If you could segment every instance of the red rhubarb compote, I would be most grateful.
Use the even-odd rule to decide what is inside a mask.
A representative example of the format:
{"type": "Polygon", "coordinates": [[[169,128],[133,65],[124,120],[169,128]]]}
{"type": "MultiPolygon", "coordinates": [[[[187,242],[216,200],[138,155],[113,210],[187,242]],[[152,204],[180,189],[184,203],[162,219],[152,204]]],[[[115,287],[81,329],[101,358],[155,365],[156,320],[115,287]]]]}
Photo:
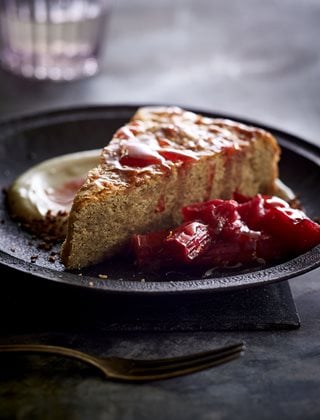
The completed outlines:
{"type": "Polygon", "coordinates": [[[245,264],[257,263],[261,264],[296,256],[309,250],[320,243],[320,226],[307,217],[303,211],[290,207],[288,203],[278,197],[257,195],[251,198],[234,193],[234,198],[230,200],[216,199],[205,202],[189,205],[181,209],[183,222],[180,226],[173,229],[132,236],[132,246],[136,262],[139,267],[170,267],[195,266],[207,268],[212,267],[220,267],[241,266],[245,264]]]}

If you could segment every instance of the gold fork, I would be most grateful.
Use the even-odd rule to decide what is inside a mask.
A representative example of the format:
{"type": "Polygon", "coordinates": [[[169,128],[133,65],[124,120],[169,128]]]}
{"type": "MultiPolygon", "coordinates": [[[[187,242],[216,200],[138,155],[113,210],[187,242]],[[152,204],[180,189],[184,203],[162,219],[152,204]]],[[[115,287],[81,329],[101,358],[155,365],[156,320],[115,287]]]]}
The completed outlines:
{"type": "Polygon", "coordinates": [[[228,362],[239,357],[244,349],[244,343],[240,343],[235,344],[203,352],[178,357],[146,360],[120,358],[116,357],[98,357],[73,349],[64,347],[40,344],[14,344],[0,345],[0,352],[7,353],[50,353],[76,359],[94,366],[104,373],[107,379],[131,382],[144,382],[170,378],[189,374],[228,362]]]}

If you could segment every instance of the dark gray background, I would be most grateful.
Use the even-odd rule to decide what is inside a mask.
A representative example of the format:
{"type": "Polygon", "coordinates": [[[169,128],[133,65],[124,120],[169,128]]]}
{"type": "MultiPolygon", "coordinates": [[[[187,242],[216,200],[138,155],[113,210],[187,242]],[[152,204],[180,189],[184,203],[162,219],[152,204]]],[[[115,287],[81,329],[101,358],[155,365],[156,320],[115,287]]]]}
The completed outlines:
{"type": "Polygon", "coordinates": [[[319,40],[320,36],[320,7],[317,0],[270,0],[266,2],[261,0],[163,0],[157,1],[135,0],[119,0],[115,2],[108,30],[103,62],[100,75],[89,80],[68,84],[26,84],[6,75],[1,75],[0,92],[0,112],[2,116],[70,105],[89,104],[153,102],[175,103],[248,117],[295,133],[313,142],[319,142],[320,86],[319,82],[320,64],[319,40]]]}

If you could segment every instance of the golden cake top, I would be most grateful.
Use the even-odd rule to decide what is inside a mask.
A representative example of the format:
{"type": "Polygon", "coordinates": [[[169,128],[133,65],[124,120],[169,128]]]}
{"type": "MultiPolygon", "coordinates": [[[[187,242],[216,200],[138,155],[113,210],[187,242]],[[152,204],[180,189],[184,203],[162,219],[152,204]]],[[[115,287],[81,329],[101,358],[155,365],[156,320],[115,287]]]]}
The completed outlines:
{"type": "Polygon", "coordinates": [[[196,161],[205,156],[212,156],[223,151],[231,156],[236,151],[246,146],[256,138],[264,137],[273,142],[276,151],[276,142],[271,135],[263,130],[226,119],[216,119],[205,117],[178,107],[143,107],[138,110],[129,123],[119,128],[108,145],[102,149],[99,167],[89,172],[86,187],[96,187],[100,190],[108,187],[109,182],[112,181],[111,188],[131,182],[134,178],[138,180],[146,176],[148,177],[157,175],[169,170],[173,167],[180,167],[196,161]]]}

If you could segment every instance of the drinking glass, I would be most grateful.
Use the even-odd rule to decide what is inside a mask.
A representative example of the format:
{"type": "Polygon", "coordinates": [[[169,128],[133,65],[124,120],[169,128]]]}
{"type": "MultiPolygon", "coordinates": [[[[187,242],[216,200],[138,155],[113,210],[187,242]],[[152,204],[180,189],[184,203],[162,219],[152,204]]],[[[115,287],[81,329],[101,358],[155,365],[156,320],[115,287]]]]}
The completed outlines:
{"type": "Polygon", "coordinates": [[[3,67],[14,73],[29,78],[59,80],[72,80],[95,74],[98,69],[105,35],[106,24],[111,5],[111,0],[0,0],[0,61],[3,67]]]}

